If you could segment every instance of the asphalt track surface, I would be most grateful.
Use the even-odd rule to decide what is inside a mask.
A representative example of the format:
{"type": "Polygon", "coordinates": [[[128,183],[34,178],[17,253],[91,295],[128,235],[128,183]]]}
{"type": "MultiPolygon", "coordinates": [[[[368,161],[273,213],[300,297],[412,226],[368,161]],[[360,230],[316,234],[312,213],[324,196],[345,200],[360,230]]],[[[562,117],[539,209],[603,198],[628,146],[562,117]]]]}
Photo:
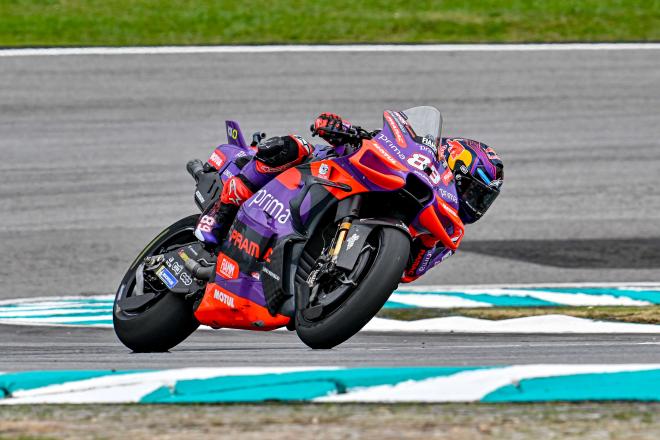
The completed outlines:
{"type": "MultiPolygon", "coordinates": [[[[660,166],[660,51],[627,50],[575,51],[558,52],[320,53],[139,55],[0,58],[0,298],[113,292],[126,267],[143,246],[166,225],[194,211],[192,181],[183,166],[192,157],[206,158],[214,145],[225,141],[224,119],[238,119],[246,135],[258,130],[274,135],[294,131],[305,135],[312,118],[321,111],[334,111],[365,127],[381,127],[381,110],[431,104],[444,112],[444,134],[478,139],[496,148],[506,162],[503,194],[483,220],[468,229],[463,250],[422,279],[421,283],[437,284],[526,283],[586,281],[659,281],[660,269],[660,193],[657,189],[660,166]]],[[[230,338],[200,333],[170,355],[128,355],[108,330],[35,329],[1,326],[2,369],[107,366],[121,368],[196,365],[199,358],[214,365],[263,363],[334,364],[473,364],[543,362],[659,362],[660,351],[651,336],[562,336],[360,335],[346,345],[325,354],[305,350],[293,335],[234,332],[230,338]],[[524,345],[524,341],[538,342],[534,349],[524,345]]]]}
{"type": "Polygon", "coordinates": [[[454,366],[553,363],[599,364],[654,363],[660,362],[660,335],[548,335],[446,334],[442,335],[401,333],[361,333],[333,350],[310,350],[291,332],[281,331],[262,333],[230,330],[198,331],[189,339],[169,353],[132,354],[118,343],[112,331],[104,329],[0,326],[0,344],[2,351],[0,358],[0,371],[38,369],[125,369],[239,366],[351,366],[355,367],[381,365],[402,366],[443,365],[454,366]]]}

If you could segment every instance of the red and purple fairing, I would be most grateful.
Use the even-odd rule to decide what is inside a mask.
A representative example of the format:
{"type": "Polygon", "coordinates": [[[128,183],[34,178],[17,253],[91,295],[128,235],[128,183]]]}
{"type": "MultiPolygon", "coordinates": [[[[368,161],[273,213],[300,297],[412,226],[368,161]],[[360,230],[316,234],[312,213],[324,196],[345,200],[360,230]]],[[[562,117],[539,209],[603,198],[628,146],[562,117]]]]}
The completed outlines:
{"type": "MultiPolygon", "coordinates": [[[[292,242],[304,242],[313,232],[317,222],[324,213],[345,198],[361,193],[398,191],[406,187],[412,178],[429,188],[430,195],[408,226],[412,237],[426,236],[442,243],[445,248],[455,250],[463,237],[464,227],[457,214],[458,201],[452,175],[437,155],[439,138],[423,143],[401,112],[385,111],[383,130],[372,139],[363,141],[361,148],[352,153],[341,157],[321,158],[284,171],[258,191],[242,205],[218,257],[215,280],[207,285],[205,295],[194,316],[203,324],[218,327],[269,330],[287,325],[292,314],[290,306],[286,312],[269,309],[269,299],[293,287],[284,278],[282,266],[290,264],[291,256],[285,257],[285,244],[292,242]]],[[[228,146],[220,146],[214,153],[223,153],[228,146]]],[[[228,168],[217,168],[221,173],[228,168]]]]}

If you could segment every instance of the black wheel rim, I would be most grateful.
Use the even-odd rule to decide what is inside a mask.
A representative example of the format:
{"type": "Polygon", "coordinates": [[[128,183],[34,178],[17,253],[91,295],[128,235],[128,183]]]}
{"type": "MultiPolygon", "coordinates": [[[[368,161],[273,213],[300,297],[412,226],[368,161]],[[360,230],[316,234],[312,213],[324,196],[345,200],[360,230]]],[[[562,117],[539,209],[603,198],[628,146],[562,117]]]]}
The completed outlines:
{"type": "MultiPolygon", "coordinates": [[[[309,321],[316,322],[324,320],[336,312],[355,292],[360,283],[370,271],[379,249],[379,245],[378,234],[371,234],[367,240],[360,254],[353,270],[346,276],[354,281],[355,285],[350,286],[341,294],[339,298],[330,304],[324,305],[321,315],[313,319],[306,319],[309,321]]],[[[339,289],[345,288],[345,283],[338,287],[332,286],[330,289],[319,294],[318,300],[313,303],[307,304],[306,309],[316,306],[319,302],[323,304],[323,299],[329,297],[339,289]]],[[[338,280],[337,284],[342,284],[338,280]]]]}

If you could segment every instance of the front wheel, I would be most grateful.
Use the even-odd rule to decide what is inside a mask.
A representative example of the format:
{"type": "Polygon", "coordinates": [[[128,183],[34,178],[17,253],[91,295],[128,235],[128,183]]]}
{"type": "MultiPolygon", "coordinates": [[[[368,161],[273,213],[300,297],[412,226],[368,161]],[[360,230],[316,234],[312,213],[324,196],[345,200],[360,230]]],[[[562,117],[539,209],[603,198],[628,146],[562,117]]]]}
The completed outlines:
{"type": "Polygon", "coordinates": [[[362,265],[361,273],[354,274],[357,285],[337,307],[314,319],[305,318],[304,309],[296,308],[296,331],[301,340],[310,347],[316,349],[329,349],[349,339],[367,324],[379,311],[396,288],[407,263],[410,250],[410,239],[400,230],[389,226],[373,230],[368,239],[362,264],[359,260],[356,266],[362,265]]]}
{"type": "Polygon", "coordinates": [[[173,248],[198,241],[193,234],[199,215],[191,215],[173,224],[160,233],[142,252],[128,270],[120,284],[115,299],[113,310],[113,322],[116,335],[126,347],[136,352],[164,352],[177,345],[189,336],[199,325],[193,314],[192,301],[171,293],[165,289],[159,289],[138,280],[138,271],[142,270],[141,263],[145,257],[161,254],[173,248]],[[153,299],[137,310],[123,310],[121,306],[123,300],[142,295],[151,295],[153,299]]]}

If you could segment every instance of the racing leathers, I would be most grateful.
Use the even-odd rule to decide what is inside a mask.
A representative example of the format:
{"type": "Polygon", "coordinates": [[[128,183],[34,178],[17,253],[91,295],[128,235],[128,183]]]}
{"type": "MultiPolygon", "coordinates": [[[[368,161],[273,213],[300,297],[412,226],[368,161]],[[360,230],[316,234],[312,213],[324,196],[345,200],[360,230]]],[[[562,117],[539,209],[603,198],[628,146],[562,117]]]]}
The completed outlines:
{"type": "MultiPolygon", "coordinates": [[[[195,230],[195,236],[210,247],[217,246],[226,235],[240,206],[257,191],[268,183],[276,176],[282,172],[305,161],[314,151],[314,147],[303,138],[296,135],[288,135],[279,137],[272,137],[255,145],[257,151],[241,169],[240,173],[230,178],[223,187],[221,195],[217,202],[204,212],[200,218],[195,230]]],[[[322,113],[313,124],[312,129],[334,147],[340,147],[341,136],[336,133],[348,130],[351,126],[350,122],[344,120],[338,115],[330,113],[322,113]],[[332,130],[332,133],[324,131],[324,128],[332,130]]]]}

